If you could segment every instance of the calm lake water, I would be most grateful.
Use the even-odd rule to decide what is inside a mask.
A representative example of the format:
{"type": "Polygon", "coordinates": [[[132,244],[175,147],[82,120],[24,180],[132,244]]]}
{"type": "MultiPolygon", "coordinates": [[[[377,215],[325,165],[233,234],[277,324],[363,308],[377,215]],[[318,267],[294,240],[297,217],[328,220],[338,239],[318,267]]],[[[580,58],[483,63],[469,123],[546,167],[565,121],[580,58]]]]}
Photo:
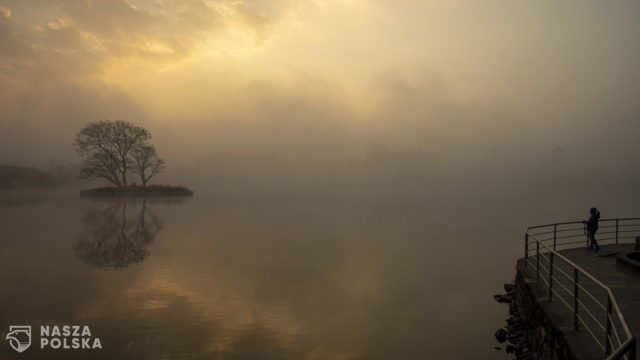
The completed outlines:
{"type": "Polygon", "coordinates": [[[520,253],[522,224],[506,224],[501,218],[455,207],[436,209],[427,199],[404,196],[201,196],[180,200],[90,200],[71,195],[58,195],[40,199],[4,201],[0,207],[0,336],[0,358],[101,359],[506,359],[504,352],[497,351],[493,334],[508,318],[506,305],[496,303],[491,296],[502,291],[503,283],[513,278],[514,260],[520,253]],[[89,325],[92,336],[100,338],[102,350],[39,349],[40,325],[89,325]],[[31,348],[18,355],[4,339],[11,325],[31,325],[33,329],[31,348]]]}

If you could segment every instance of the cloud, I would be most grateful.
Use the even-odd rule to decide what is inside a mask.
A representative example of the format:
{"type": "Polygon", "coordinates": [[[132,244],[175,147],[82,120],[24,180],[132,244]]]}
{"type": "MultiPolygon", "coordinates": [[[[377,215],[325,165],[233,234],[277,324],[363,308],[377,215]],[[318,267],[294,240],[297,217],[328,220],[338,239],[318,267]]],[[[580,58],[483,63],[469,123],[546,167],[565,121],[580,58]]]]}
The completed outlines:
{"type": "Polygon", "coordinates": [[[38,2],[11,3],[21,10],[17,17],[6,7],[0,7],[0,65],[0,71],[6,76],[25,76],[17,68],[25,65],[35,72],[51,77],[75,80],[88,77],[99,77],[110,64],[120,64],[130,61],[141,61],[155,67],[181,62],[216,45],[216,38],[231,29],[247,32],[261,41],[268,37],[271,27],[280,20],[295,3],[290,1],[267,1],[257,2],[214,0],[176,0],[138,1],[116,0],[111,1],[57,0],[39,8],[38,2]]]}
{"type": "Polygon", "coordinates": [[[243,1],[237,2],[233,9],[237,17],[254,32],[259,39],[263,39],[269,32],[270,28],[280,20],[284,16],[298,6],[299,0],[279,0],[275,1],[263,0],[257,0],[255,1],[243,1]]]}
{"type": "Polygon", "coordinates": [[[12,16],[12,11],[6,7],[0,6],[0,16],[5,18],[6,19],[10,19],[12,16]]]}
{"type": "Polygon", "coordinates": [[[31,151],[35,142],[50,147],[49,157],[66,156],[70,153],[68,143],[80,124],[104,118],[118,118],[143,123],[148,118],[144,109],[118,84],[105,78],[110,66],[139,62],[145,67],[155,67],[182,62],[216,44],[216,38],[229,29],[238,29],[261,39],[267,38],[272,23],[279,21],[293,3],[281,1],[248,4],[242,1],[212,0],[101,1],[83,0],[56,0],[51,2],[6,0],[0,8],[0,100],[3,110],[0,120],[3,161],[14,161],[20,159],[31,161],[39,156],[31,151]]]}
{"type": "MultiPolygon", "coordinates": [[[[10,15],[11,11],[4,8],[0,7],[0,63],[1,66],[6,60],[13,59],[22,59],[29,54],[31,50],[28,45],[13,31],[12,27],[14,23],[10,15]],[[4,9],[6,12],[2,13],[4,9]],[[8,14],[8,16],[4,14],[8,14]]],[[[1,67],[0,71],[4,71],[1,67]]]]}
{"type": "Polygon", "coordinates": [[[201,1],[157,1],[145,6],[138,6],[123,0],[106,2],[96,1],[69,1],[61,1],[61,9],[73,22],[73,27],[89,41],[88,47],[110,57],[134,57],[153,60],[170,60],[183,57],[199,46],[207,34],[223,27],[221,12],[201,1]]]}
{"type": "MultiPolygon", "coordinates": [[[[145,60],[160,61],[173,61],[182,59],[209,45],[212,38],[227,29],[245,27],[261,39],[268,36],[269,28],[275,23],[291,8],[295,6],[295,2],[281,1],[173,0],[160,0],[151,2],[118,0],[106,2],[100,1],[58,0],[57,4],[61,17],[56,21],[45,24],[48,32],[53,33],[63,30],[67,32],[75,32],[74,36],[62,42],[46,36],[40,44],[50,49],[70,47],[79,52],[88,51],[99,52],[102,56],[120,58],[134,57],[145,60]],[[64,20],[65,26],[50,26],[64,20]],[[77,42],[79,36],[84,42],[77,42]]],[[[37,28],[43,28],[42,24],[37,28]]]]}
{"type": "Polygon", "coordinates": [[[176,159],[214,152],[305,154],[322,155],[352,154],[379,142],[393,149],[408,148],[474,154],[485,151],[526,147],[544,152],[561,145],[573,155],[606,138],[606,148],[632,149],[638,111],[638,71],[634,70],[640,53],[632,40],[638,28],[629,6],[613,6],[611,15],[601,16],[601,7],[581,6],[584,17],[566,17],[566,9],[547,17],[544,5],[505,5],[497,0],[486,6],[467,1],[456,6],[405,0],[400,7],[389,1],[209,0],[99,1],[81,0],[0,0],[0,103],[4,107],[0,123],[7,157],[23,153],[9,150],[32,132],[52,150],[46,154],[66,153],[70,138],[81,123],[109,117],[147,124],[169,154],[176,159]],[[45,139],[52,128],[61,138],[45,139]],[[589,27],[596,18],[600,27],[589,27]]]}

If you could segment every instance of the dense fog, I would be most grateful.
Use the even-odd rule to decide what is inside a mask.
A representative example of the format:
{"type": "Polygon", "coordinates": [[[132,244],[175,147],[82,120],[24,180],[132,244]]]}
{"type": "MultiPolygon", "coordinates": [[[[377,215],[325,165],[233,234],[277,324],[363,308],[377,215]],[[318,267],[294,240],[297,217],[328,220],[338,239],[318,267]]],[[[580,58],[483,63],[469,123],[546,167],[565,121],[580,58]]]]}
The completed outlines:
{"type": "Polygon", "coordinates": [[[615,209],[638,200],[640,108],[640,60],[638,3],[586,1],[513,3],[508,1],[454,2],[336,0],[327,2],[267,1],[118,1],[107,3],[62,0],[50,3],[0,0],[0,164],[57,169],[70,178],[79,159],[72,147],[74,135],[85,123],[103,119],[120,119],[146,127],[168,168],[155,182],[184,184],[202,193],[231,194],[347,191],[351,193],[416,193],[440,204],[475,204],[474,209],[503,212],[524,207],[561,213],[598,204],[615,209]]]}

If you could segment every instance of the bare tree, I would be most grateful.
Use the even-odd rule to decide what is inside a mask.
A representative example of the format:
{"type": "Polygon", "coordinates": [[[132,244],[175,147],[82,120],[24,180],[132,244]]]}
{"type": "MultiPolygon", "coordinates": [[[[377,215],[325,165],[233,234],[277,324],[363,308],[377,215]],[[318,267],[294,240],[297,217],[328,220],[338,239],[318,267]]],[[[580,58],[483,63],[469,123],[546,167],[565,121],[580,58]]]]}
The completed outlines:
{"type": "Polygon", "coordinates": [[[123,186],[120,175],[120,169],[117,161],[115,161],[105,153],[98,152],[92,154],[85,158],[80,169],[80,178],[85,179],[91,179],[102,178],[119,187],[123,186]]]}
{"type": "Polygon", "coordinates": [[[81,177],[90,180],[102,178],[119,187],[127,186],[127,173],[132,164],[131,152],[146,143],[151,137],[149,131],[141,127],[119,120],[113,121],[103,120],[88,124],[77,133],[74,144],[78,153],[85,158],[81,171],[81,177]]]}
{"type": "Polygon", "coordinates": [[[146,187],[147,182],[153,177],[164,170],[164,162],[157,154],[155,149],[152,145],[142,144],[134,148],[132,152],[133,165],[132,170],[138,174],[141,180],[143,187],[146,187]]]}

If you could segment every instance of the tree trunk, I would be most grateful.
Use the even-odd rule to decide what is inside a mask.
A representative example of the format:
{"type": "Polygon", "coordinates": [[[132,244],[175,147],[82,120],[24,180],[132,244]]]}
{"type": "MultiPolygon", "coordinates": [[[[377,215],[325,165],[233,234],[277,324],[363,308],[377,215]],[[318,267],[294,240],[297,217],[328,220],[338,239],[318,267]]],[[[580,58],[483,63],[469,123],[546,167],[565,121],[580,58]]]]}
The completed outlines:
{"type": "Polygon", "coordinates": [[[123,159],[122,162],[122,168],[123,166],[122,175],[122,182],[124,187],[128,186],[127,185],[127,168],[126,159],[123,159]]]}

